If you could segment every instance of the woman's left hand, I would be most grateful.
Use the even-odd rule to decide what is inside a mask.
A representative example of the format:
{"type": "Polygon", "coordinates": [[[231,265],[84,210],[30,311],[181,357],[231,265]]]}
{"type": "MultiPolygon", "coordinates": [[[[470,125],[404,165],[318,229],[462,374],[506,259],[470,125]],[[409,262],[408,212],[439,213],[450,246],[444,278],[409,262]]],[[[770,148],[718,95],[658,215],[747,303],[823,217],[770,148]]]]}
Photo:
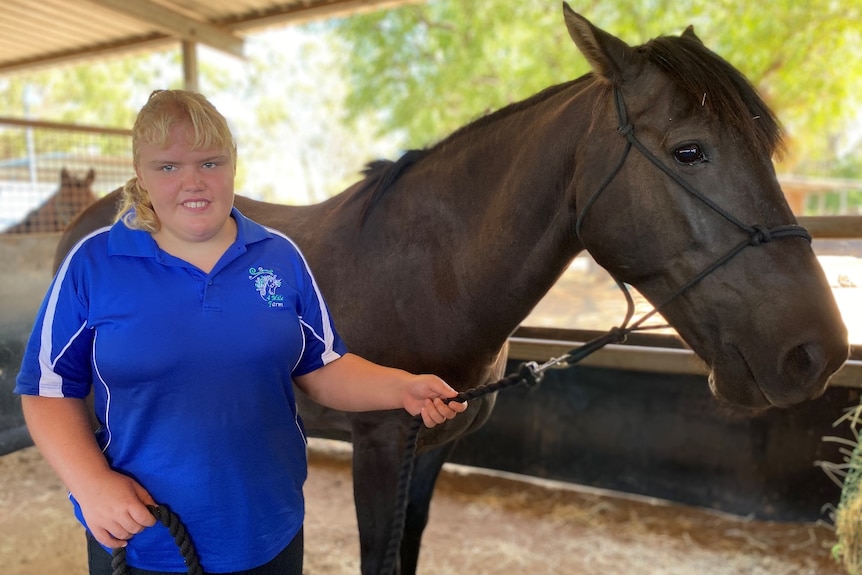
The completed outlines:
{"type": "Polygon", "coordinates": [[[421,415],[426,427],[431,428],[446,421],[454,418],[457,414],[465,411],[467,407],[467,402],[445,401],[445,399],[457,397],[457,392],[436,375],[416,375],[409,385],[404,407],[412,415],[421,415]]]}

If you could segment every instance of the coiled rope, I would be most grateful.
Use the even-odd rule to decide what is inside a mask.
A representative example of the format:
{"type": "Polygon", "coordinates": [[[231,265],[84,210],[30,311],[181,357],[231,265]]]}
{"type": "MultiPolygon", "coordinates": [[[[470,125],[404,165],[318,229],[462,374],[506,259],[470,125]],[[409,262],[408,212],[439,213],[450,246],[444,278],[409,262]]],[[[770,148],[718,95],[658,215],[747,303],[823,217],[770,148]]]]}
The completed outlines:
{"type": "MultiPolygon", "coordinates": [[[[189,575],[205,575],[200,564],[197,552],[184,525],[176,514],[165,505],[147,506],[154,517],[167,528],[186,564],[189,575]]],[[[128,575],[129,571],[126,562],[126,547],[113,549],[112,567],[114,575],[128,575]]]]}

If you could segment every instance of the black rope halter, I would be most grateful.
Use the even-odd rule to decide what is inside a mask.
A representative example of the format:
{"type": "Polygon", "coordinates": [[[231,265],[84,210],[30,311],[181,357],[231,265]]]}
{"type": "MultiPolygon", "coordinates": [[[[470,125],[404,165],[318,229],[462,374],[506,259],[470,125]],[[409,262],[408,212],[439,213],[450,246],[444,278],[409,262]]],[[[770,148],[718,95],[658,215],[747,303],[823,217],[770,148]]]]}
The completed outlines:
{"type": "Polygon", "coordinates": [[[647,159],[682,188],[723,218],[747,234],[747,237],[735,245],[715,261],[678,288],[650,311],[629,327],[634,305],[626,285],[615,278],[618,285],[625,294],[628,304],[628,312],[622,326],[612,329],[626,334],[639,329],[647,329],[643,323],[664,308],[672,301],[728,262],[748,246],[758,246],[770,242],[774,239],[789,237],[802,237],[810,242],[812,238],[805,228],[796,224],[781,225],[770,228],[760,224],[747,224],[723,208],[710,198],[695,188],[677,172],[673,170],[655,156],[635,135],[634,126],[629,122],[622,92],[619,87],[614,87],[614,98],[618,116],[618,133],[626,139],[626,145],[615,167],[588,200],[579,214],[575,226],[576,235],[580,238],[582,224],[591,207],[620,171],[630,151],[633,147],[647,159]]]}

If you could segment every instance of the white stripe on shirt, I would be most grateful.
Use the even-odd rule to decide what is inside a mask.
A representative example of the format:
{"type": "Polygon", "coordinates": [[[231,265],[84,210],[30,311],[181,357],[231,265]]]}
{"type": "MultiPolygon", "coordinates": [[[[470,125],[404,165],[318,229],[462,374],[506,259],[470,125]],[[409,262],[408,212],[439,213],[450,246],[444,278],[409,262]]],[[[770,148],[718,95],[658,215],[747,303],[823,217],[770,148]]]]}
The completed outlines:
{"type": "Polygon", "coordinates": [[[54,367],[71,343],[84,328],[85,324],[80,327],[62,350],[58,353],[56,358],[51,359],[52,349],[53,324],[60,291],[72,257],[86,240],[94,236],[109,230],[111,226],[107,226],[94,231],[83,238],[67,254],[55,276],[48,299],[41,327],[40,336],[39,362],[40,366],[39,395],[47,397],[64,397],[62,388],[63,378],[54,371],[54,367]]]}

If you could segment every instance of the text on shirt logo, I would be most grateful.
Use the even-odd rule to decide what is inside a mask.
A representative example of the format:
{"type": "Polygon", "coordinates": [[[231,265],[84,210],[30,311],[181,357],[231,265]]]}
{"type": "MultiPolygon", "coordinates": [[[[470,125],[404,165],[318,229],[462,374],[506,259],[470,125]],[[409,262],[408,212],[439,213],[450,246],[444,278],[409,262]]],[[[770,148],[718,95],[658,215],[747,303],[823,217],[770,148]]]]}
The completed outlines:
{"type": "Polygon", "coordinates": [[[267,303],[269,307],[275,307],[280,308],[284,307],[284,296],[277,294],[276,290],[282,286],[282,280],[277,276],[273,270],[260,267],[253,267],[249,269],[249,279],[253,281],[255,288],[263,300],[267,303]]]}

